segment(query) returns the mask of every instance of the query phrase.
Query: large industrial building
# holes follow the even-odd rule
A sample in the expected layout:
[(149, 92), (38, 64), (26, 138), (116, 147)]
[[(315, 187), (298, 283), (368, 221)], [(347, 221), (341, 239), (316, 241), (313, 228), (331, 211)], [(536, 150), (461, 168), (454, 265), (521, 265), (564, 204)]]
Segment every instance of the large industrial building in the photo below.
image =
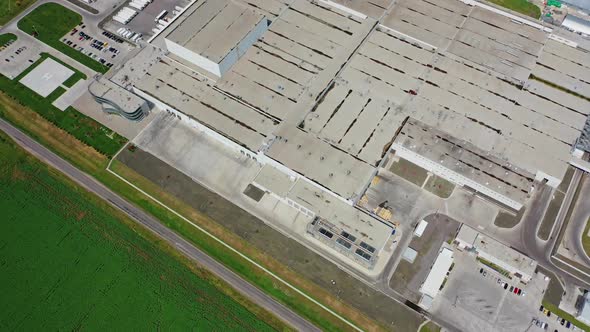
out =
[[(520, 210), (530, 196), (535, 179), (556, 187), (562, 180), (590, 111), (590, 74), (588, 51), (559, 41), (546, 28), (475, 2), (454, 0), (425, 1), (421, 0), (378, 1), (234, 0), (221, 1), (197, 0), (111, 79), (118, 84), (132, 87), (134, 92), (230, 147), (259, 161), (273, 181), (258, 184), (320, 222), (356, 239), (342, 247), (369, 261), (383, 247), (393, 229), (380, 223), (384, 220), (366, 211), (343, 218), (326, 201), (355, 207), (386, 157), (392, 153), (512, 210)], [(359, 230), (364, 223), (376, 228), (370, 233)], [(320, 226), (310, 228), (311, 232), (325, 230)]]

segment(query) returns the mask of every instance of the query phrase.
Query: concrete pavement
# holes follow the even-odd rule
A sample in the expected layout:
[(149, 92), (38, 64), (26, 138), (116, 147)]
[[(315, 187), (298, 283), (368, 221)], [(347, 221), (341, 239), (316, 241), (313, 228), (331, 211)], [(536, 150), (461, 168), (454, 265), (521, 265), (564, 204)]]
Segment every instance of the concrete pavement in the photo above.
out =
[(5, 121), (0, 118), (0, 129), (14, 139), (16, 143), (35, 156), (64, 174), (83, 187), (106, 201), (113, 206), (127, 214), (130, 218), (149, 230), (179, 250), (189, 258), (211, 272), (237, 290), (247, 298), (275, 315), (296, 329), (302, 331), (320, 331), (318, 328), (278, 302), (203, 252), (163, 225), (157, 220), (111, 191), (99, 182), (76, 168)]

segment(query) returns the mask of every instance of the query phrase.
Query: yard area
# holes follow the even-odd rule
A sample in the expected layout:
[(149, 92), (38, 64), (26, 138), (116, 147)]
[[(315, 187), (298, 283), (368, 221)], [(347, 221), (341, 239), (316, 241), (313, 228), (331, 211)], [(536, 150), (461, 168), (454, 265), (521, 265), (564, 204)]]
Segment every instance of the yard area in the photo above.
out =
[[(113, 156), (126, 142), (126, 139), (108, 129), (97, 122), (93, 119), (84, 115), (73, 108), (69, 106), (64, 112), (52, 105), (52, 99), (59, 97), (59, 92), (55, 92), (46, 98), (41, 97), (33, 91), (18, 82), (19, 79), (23, 77), (39, 63), (51, 55), (44, 53), (39, 61), (32, 65), (14, 80), (8, 78), (0, 75), (0, 91), (4, 93), (0, 95), (0, 100), (10, 98), (17, 101), (20, 105), (28, 107), (33, 110), (58, 127), (66, 131), (84, 143), (94, 148), (101, 153), (109, 157)], [(69, 66), (67, 66), (76, 72), (63, 84), (71, 84), (87, 76), (74, 69)], [(0, 104), (0, 116), (6, 111)], [(62, 88), (58, 88), (56, 91), (64, 92)], [(52, 57), (55, 61), (62, 62)]]
[(78, 14), (58, 4), (49, 2), (38, 7), (18, 22), (18, 28), (23, 31), (37, 38), (48, 45), (56, 49), (89, 68), (97, 72), (103, 73), (107, 72), (109, 68), (103, 65), (60, 41), (61, 38), (82, 22), (82, 17)]
[(424, 220), (429, 223), (421, 237), (413, 236), (408, 248), (416, 250), (417, 254), (416, 259), (411, 263), (403, 259), (399, 263), (390, 281), (390, 287), (409, 300), (417, 304), (420, 299), (421, 295), (419, 290), (422, 284), (427, 277), (433, 264), (437, 257), (441, 247), (444, 242), (449, 242), (453, 240), (460, 226), (460, 223), (442, 214), (426, 216)]
[(0, 26), (2, 26), (9, 22), (9, 21), (27, 8), (31, 5), (37, 1), (35, 0), (0, 0)]
[(396, 161), (390, 166), (389, 170), (395, 174), (420, 187), (424, 184), (428, 174), (426, 170), (402, 158)]
[(123, 214), (95, 196), (87, 192), (19, 148), (3, 134), (0, 134), (0, 212), (3, 216), (0, 221), (0, 255), (2, 259), (0, 278), (0, 311), (0, 325), (3, 330), (107, 330), (115, 326), (123, 330), (233, 330), (268, 331), (285, 329), (284, 324), (262, 311), (254, 313), (239, 302), (217, 287), (228, 288), (206, 272), (187, 263), (147, 231), (139, 227)]
[(534, 4), (526, 0), (487, 0), (490, 2), (522, 14), (529, 16), (536, 19), (539, 19), (541, 15), (541, 9)]
[(438, 176), (433, 174), (429, 178), (425, 185), (424, 184), (424, 189), (434, 194), (435, 195), (444, 199), (449, 198), (455, 188), (454, 184)]

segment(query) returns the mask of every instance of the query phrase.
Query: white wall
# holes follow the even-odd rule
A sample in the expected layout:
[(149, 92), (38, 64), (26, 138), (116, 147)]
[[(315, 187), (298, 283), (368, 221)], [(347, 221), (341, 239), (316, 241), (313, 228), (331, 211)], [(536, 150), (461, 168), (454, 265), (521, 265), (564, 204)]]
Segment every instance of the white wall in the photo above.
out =
[(217, 77), (221, 77), (222, 73), (220, 67), (220, 65), (180, 45), (168, 39), (165, 39), (165, 43), (168, 51), (196, 65)]

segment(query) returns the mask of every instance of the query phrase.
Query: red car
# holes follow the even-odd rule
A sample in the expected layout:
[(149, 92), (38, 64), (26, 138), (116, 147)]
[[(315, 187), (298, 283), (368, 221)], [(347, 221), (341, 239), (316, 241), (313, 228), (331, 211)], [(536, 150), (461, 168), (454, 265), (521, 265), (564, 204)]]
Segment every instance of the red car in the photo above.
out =
[(518, 294), (519, 288), (516, 288), (515, 286), (514, 292), (513, 290), (514, 294)]

